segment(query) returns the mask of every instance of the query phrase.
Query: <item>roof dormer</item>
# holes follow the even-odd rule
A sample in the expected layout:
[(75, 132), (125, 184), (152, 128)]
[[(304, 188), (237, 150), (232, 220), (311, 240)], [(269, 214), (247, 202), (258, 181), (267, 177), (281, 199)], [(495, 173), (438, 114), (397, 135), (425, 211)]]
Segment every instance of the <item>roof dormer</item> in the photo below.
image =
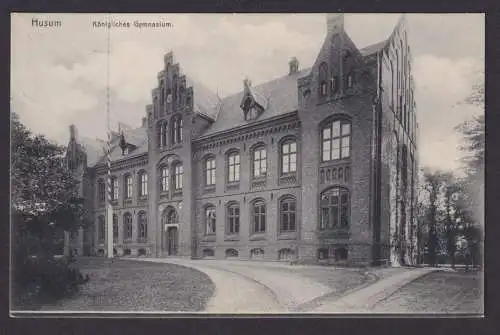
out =
[(244, 83), (243, 97), (240, 106), (243, 112), (244, 119), (248, 121), (257, 119), (260, 114), (266, 109), (267, 105), (267, 100), (252, 88), (252, 82), (247, 78), (245, 78), (243, 83)]

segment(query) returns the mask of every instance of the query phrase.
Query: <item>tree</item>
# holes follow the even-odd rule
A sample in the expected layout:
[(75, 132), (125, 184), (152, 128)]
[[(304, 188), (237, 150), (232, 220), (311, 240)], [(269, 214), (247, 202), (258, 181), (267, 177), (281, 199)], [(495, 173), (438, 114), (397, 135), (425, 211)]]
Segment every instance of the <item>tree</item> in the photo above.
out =
[(11, 113), (11, 202), (12, 206), (14, 235), (21, 239), (15, 239), (18, 246), (24, 242), (22, 236), (29, 234), (37, 236), (43, 244), (42, 250), (50, 252), (50, 232), (57, 228), (61, 228), (65, 230), (71, 230), (76, 228), (78, 224), (82, 224), (85, 210), (82, 201), (78, 196), (78, 183), (67, 168), (65, 162), (65, 148), (50, 142), (42, 135), (34, 135), (19, 121), (19, 117), (15, 113)]
[(458, 194), (461, 190), (456, 180), (455, 176), (451, 173), (446, 173), (443, 178), (444, 218), (443, 222), (444, 234), (446, 242), (446, 249), (453, 268), (455, 267), (455, 254), (457, 250), (457, 242), (458, 226), (456, 214), (457, 214), (457, 202)]
[(428, 192), (428, 204), (427, 209), (425, 212), (424, 220), (428, 225), (428, 232), (427, 247), (430, 266), (437, 266), (437, 253), (439, 244), (438, 225), (441, 221), (440, 216), (441, 212), (440, 208), (442, 201), (441, 195), (445, 182), (449, 177), (449, 173), (441, 171), (432, 171), (429, 169), (424, 169), (424, 175), (423, 173), (424, 181), (423, 188)]

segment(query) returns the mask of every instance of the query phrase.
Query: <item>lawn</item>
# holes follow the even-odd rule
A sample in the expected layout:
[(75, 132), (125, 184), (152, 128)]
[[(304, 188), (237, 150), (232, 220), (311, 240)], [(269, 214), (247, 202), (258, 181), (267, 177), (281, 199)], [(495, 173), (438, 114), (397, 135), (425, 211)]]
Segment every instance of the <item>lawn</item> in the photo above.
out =
[(81, 286), (79, 292), (72, 296), (49, 305), (42, 306), (39, 310), (48, 311), (115, 311), (119, 312), (126, 311), (153, 311), (190, 312), (203, 311), (208, 301), (215, 291), (215, 287), (207, 275), (196, 270), (178, 265), (153, 263), (116, 259), (112, 261), (105, 259), (80, 259), (76, 264), (85, 276), (86, 273), (91, 277), (89, 282)]
[(482, 272), (462, 272), (464, 271), (450, 272), (441, 271), (434, 272), (419, 278), (396, 292), (385, 300), (380, 302), (375, 307), (376, 312), (399, 313), (406, 313), (410, 312), (417, 313), (452, 313), (481, 314), (484, 312), (483, 303), (483, 292), (482, 288), (483, 276)]

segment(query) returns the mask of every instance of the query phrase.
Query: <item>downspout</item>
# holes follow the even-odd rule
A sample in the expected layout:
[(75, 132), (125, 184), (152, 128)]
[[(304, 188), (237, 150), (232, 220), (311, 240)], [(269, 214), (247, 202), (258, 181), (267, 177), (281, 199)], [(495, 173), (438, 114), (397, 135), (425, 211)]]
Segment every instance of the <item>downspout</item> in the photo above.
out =
[(381, 255), (380, 231), (381, 225), (381, 175), (381, 145), (382, 139), (381, 135), (382, 131), (381, 98), (380, 88), (381, 82), (381, 67), (380, 52), (377, 52), (377, 72), (376, 95), (372, 105), (373, 120), (372, 139), (372, 160), (373, 164), (372, 171), (372, 219), (373, 247), (372, 260), (374, 265), (380, 265)]

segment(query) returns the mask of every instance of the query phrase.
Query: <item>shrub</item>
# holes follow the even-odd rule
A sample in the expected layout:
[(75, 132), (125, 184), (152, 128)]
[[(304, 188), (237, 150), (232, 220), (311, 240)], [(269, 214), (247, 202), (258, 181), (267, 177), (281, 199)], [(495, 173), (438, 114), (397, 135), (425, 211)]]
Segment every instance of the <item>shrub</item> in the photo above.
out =
[(30, 305), (55, 301), (60, 299), (77, 291), (79, 285), (89, 281), (88, 275), (84, 277), (78, 269), (70, 265), (70, 261), (63, 259), (58, 259), (34, 256), (19, 264), (14, 270), (15, 294), (17, 299), (26, 300), (26, 296), (30, 297), (26, 303)]

